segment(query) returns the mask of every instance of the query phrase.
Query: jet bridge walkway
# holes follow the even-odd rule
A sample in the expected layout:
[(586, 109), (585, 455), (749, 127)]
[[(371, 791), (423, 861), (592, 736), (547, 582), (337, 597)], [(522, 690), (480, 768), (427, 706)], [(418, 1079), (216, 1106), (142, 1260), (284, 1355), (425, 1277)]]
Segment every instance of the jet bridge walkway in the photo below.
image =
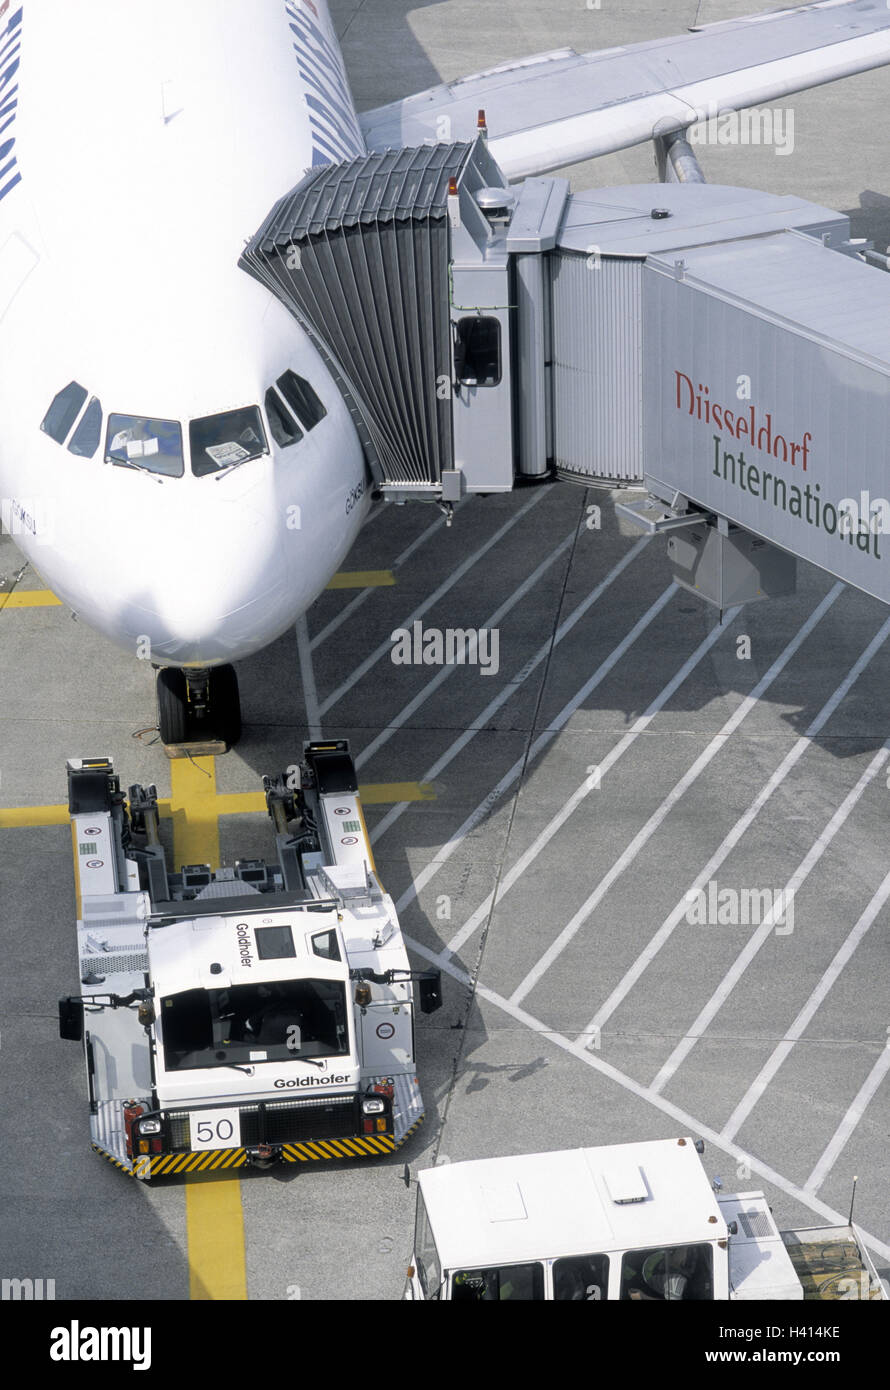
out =
[[(330, 365), (354, 416), (375, 488), (388, 500), (434, 500), (448, 509), (464, 495), (494, 493), (559, 476), (590, 486), (644, 490), (618, 505), (643, 529), (666, 532), (676, 579), (720, 606), (792, 591), (797, 556), (890, 603), (888, 440), (890, 436), (890, 277), (864, 262), (865, 245), (851, 241), (848, 217), (798, 198), (685, 180), (572, 193), (563, 178), (533, 178), (509, 188), (481, 136), (471, 144), (428, 144), (314, 169), (274, 208), (241, 257), (241, 266), (275, 293), (306, 328)], [(665, 177), (683, 178), (683, 144), (659, 151)]]

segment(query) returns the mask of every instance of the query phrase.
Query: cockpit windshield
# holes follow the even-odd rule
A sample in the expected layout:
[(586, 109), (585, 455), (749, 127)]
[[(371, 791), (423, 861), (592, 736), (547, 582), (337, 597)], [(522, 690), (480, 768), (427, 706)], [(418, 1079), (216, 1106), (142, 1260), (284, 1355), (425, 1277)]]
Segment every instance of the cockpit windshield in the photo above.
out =
[(120, 414), (110, 414), (106, 438), (105, 461), (121, 466), (134, 468), (168, 476), (181, 477), (184, 471), (182, 432), (179, 422)]
[(216, 473), (269, 452), (265, 432), (258, 407), (250, 406), (191, 421), (189, 427), (192, 471), (197, 477)]
[(160, 1019), (165, 1067), (168, 1071), (228, 1065), (245, 1065), (347, 1055), (349, 1051), (345, 988), (341, 982), (321, 979), (301, 979), (241, 985), (219, 990), (192, 989), (168, 996), (161, 999)]

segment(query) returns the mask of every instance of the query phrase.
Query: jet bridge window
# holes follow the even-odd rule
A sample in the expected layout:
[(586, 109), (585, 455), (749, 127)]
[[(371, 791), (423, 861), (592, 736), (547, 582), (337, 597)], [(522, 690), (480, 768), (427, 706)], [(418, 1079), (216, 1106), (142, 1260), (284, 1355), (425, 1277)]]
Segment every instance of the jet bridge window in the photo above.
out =
[(349, 1051), (345, 985), (341, 982), (319, 979), (288, 980), (259, 982), (217, 990), (192, 989), (162, 998), (159, 1018), (165, 1067), (167, 1071), (285, 1061), (346, 1055)]
[(181, 477), (184, 471), (182, 430), (179, 422), (120, 414), (110, 414), (108, 423), (105, 451), (105, 462), (168, 476)]
[(713, 1274), (712, 1251), (710, 1244), (691, 1245), (641, 1250), (626, 1253), (622, 1258), (620, 1299), (625, 1300), (648, 1301), (713, 1300)]
[(55, 396), (41, 424), (41, 430), (60, 444), (64, 442), (87, 398), (88, 391), (73, 380)]
[(250, 406), (191, 421), (189, 428), (192, 471), (197, 477), (217, 473), (270, 452), (258, 407)]
[(455, 327), (454, 357), (456, 378), (461, 385), (496, 387), (501, 379), (501, 328), (499, 320), (493, 317), (469, 316), (459, 320)]
[(276, 386), (306, 431), (311, 431), (328, 413), (322, 402), (308, 381), (291, 370), (287, 370), (276, 382)]
[(91, 458), (95, 455), (101, 439), (102, 423), (102, 408), (98, 398), (92, 397), (68, 445), (68, 450), (77, 456)]
[(285, 448), (301, 440), (304, 436), (303, 431), (290, 414), (274, 388), (270, 386), (265, 396), (265, 407), (271, 433), (276, 445), (281, 448)]

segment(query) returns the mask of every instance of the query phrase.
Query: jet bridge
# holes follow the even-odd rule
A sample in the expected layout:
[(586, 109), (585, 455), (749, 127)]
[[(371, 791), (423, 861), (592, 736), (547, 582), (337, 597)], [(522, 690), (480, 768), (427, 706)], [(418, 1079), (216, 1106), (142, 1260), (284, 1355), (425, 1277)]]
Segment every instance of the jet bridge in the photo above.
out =
[[(797, 198), (687, 180), (572, 193), (560, 178), (535, 178), (508, 188), (481, 135), (473, 144), (429, 144), (315, 169), (272, 210), (239, 262), (283, 301), (322, 350), (351, 408), (377, 491), (389, 500), (432, 500), (449, 507), (466, 494), (487, 494), (559, 476), (590, 486), (638, 489), (619, 509), (640, 528), (666, 532), (676, 580), (721, 606), (792, 591), (797, 555), (890, 603), (890, 479), (886, 478), (890, 415), (890, 280), (863, 261), (866, 245), (851, 241), (848, 217)], [(675, 179), (683, 161), (672, 152)]]

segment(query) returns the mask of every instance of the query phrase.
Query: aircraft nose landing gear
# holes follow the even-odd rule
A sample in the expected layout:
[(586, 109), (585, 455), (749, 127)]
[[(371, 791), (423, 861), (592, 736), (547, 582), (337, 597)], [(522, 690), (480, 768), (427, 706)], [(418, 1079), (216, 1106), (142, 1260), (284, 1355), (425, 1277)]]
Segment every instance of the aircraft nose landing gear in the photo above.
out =
[(237, 676), (231, 664), (212, 668), (161, 668), (157, 676), (158, 720), (161, 739), (170, 758), (222, 753), (237, 742), (241, 734), (241, 716)]

